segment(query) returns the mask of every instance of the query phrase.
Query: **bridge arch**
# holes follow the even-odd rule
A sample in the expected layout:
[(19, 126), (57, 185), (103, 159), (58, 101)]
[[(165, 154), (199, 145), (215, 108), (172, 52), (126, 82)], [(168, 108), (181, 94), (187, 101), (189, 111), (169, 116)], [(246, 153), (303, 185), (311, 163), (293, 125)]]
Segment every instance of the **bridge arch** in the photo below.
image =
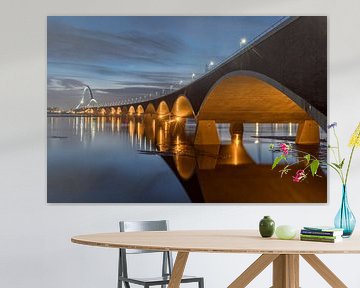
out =
[(157, 114), (161, 116), (166, 115), (170, 113), (170, 110), (168, 105), (165, 101), (161, 101), (158, 107), (156, 113), (157, 111)]
[(313, 107), (309, 109), (306, 107), (311, 107), (310, 104), (280, 83), (263, 74), (257, 72), (244, 70), (240, 70), (226, 74), (213, 84), (204, 99), (196, 117), (200, 120), (214, 120), (217, 122), (242, 122), (246, 123), (261, 122), (302, 122), (313, 118), (316, 120), (321, 113)]
[(120, 115), (122, 112), (121, 107), (120, 106), (116, 108), (116, 115)]
[(144, 114), (144, 109), (142, 105), (138, 105), (136, 109), (136, 114), (141, 115), (139, 114)]
[(102, 116), (106, 115), (106, 111), (107, 112), (105, 108), (100, 108), (100, 111), (99, 111), (101, 115), (104, 115)]
[(186, 96), (182, 95), (180, 95), (176, 100), (173, 105), (171, 112), (174, 116), (185, 118), (194, 117), (195, 115), (193, 108), (189, 100)]
[(135, 110), (134, 106), (130, 106), (129, 111), (128, 109), (128, 114), (131, 115), (135, 114), (136, 111)]
[(156, 110), (154, 105), (151, 103), (149, 103), (146, 108), (145, 111), (146, 114), (156, 114)]
[(94, 114), (94, 109), (93, 108), (89, 108), (85, 110), (85, 113), (92, 114)]
[(128, 110), (126, 106), (123, 106), (121, 109), (121, 113), (123, 114), (127, 114), (128, 112)]
[(83, 107), (85, 103), (85, 95), (86, 91), (89, 91), (90, 99), (88, 103), (85, 107), (91, 107), (98, 104), (96, 100), (93, 95), (93, 93), (89, 85), (85, 85), (83, 90), (82, 97), (79, 103), (76, 107), (75, 109), (79, 109), (82, 105)]

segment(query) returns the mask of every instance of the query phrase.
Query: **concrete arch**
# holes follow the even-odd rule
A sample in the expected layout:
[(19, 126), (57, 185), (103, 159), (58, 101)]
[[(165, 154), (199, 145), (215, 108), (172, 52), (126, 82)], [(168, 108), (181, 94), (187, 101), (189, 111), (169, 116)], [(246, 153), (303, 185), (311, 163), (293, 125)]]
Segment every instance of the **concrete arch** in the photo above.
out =
[(122, 112), (121, 107), (120, 106), (116, 108), (116, 115), (120, 115)]
[(166, 115), (170, 113), (170, 110), (167, 103), (165, 101), (161, 101), (156, 111), (158, 113), (156, 114), (162, 115)]
[(136, 114), (141, 115), (139, 114), (144, 114), (144, 109), (142, 105), (138, 105), (136, 109)]
[(180, 95), (176, 100), (173, 105), (171, 112), (174, 116), (185, 118), (193, 118), (195, 115), (193, 108), (189, 100), (186, 96), (182, 95)]
[(110, 115), (115, 115), (116, 113), (116, 108), (112, 107), (110, 109)]
[(121, 113), (123, 114), (127, 114), (128, 112), (128, 110), (126, 106), (123, 106), (121, 109)]
[(276, 81), (262, 74), (252, 71), (234, 71), (223, 76), (210, 88), (199, 110), (197, 117), (200, 120), (216, 120), (216, 122), (223, 122), (227, 123), (236, 122), (245, 122), (249, 123), (258, 122), (301, 122), (312, 119), (310, 115), (315, 116), (320, 113), (314, 108), (308, 111), (309, 103)]
[(102, 115), (106, 115), (106, 109), (104, 108), (100, 108), (99, 113)]
[(155, 106), (151, 103), (149, 103), (146, 108), (145, 111), (146, 114), (155, 114), (156, 112)]
[(128, 109), (128, 114), (131, 115), (135, 114), (136, 112), (135, 108), (133, 107), (135, 106), (130, 106), (129, 111)]

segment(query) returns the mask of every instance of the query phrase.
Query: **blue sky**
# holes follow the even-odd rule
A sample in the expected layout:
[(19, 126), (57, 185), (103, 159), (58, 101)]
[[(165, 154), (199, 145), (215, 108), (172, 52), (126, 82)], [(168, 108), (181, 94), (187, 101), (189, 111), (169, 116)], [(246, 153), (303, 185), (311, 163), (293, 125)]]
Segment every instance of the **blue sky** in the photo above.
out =
[(283, 17), (214, 17), (210, 16), (196, 17), (182, 17), (100, 16), (91, 17), (87, 16), (50, 16), (48, 20), (47, 50), (48, 62), (48, 106), (64, 108), (70, 108), (77, 105), (80, 101), (84, 85), (88, 85), (92, 88), (95, 97), (100, 103), (104, 103), (151, 94), (158, 95), (171, 86), (176, 88), (181, 81), (185, 84), (190, 82), (194, 72), (197, 78), (205, 72), (205, 66), (212, 61), (216, 64), (222, 61), (240, 48), (240, 39), (245, 38), (250, 41)]

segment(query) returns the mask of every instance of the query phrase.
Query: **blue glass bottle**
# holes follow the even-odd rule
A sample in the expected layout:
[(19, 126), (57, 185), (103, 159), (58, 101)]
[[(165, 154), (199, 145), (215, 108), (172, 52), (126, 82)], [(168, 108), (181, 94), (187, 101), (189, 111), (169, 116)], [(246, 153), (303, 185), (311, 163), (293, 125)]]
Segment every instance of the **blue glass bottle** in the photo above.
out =
[(354, 230), (356, 222), (355, 216), (353, 214), (348, 204), (347, 191), (346, 185), (343, 185), (342, 194), (342, 199), (341, 206), (335, 218), (334, 223), (336, 228), (340, 228), (344, 229), (343, 233), (343, 237), (347, 238), (351, 236)]

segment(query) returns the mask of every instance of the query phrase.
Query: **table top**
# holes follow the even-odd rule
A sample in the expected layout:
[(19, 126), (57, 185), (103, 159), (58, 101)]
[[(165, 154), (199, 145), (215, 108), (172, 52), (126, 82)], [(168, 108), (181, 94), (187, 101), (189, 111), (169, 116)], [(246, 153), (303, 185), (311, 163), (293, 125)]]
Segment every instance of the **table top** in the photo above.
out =
[(356, 235), (337, 243), (328, 243), (300, 241), (298, 237), (292, 240), (281, 240), (274, 237), (270, 238), (262, 238), (257, 230), (189, 230), (187, 231), (127, 232), (107, 233), (103, 233), (75, 236), (70, 240), (74, 243), (93, 246), (133, 249), (168, 251), (197, 252), (232, 253), (271, 254), (323, 254), (360, 253), (360, 235)]

